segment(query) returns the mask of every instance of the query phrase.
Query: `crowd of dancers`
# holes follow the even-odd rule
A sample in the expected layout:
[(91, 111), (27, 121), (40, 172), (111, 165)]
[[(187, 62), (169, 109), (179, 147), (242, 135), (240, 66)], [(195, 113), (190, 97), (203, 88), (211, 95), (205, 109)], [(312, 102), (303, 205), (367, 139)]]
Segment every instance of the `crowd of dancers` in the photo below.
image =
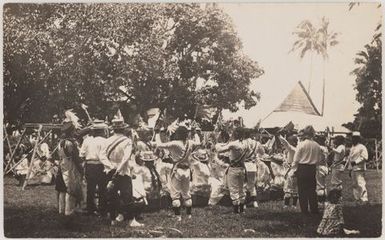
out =
[[(345, 146), (345, 137), (340, 135), (335, 137), (328, 144), (324, 135), (317, 135), (312, 126), (308, 126), (297, 132), (285, 132), (269, 136), (268, 141), (263, 143), (253, 130), (238, 126), (230, 131), (221, 131), (212, 138), (204, 138), (199, 129), (192, 129), (180, 123), (171, 135), (160, 129), (145, 128), (133, 130), (124, 122), (123, 118), (116, 118), (110, 126), (96, 119), (80, 139), (78, 130), (71, 121), (64, 122), (61, 131), (62, 135), (58, 147), (59, 159), (55, 182), (57, 194), (59, 214), (64, 216), (66, 226), (72, 226), (76, 210), (84, 200), (87, 214), (109, 218), (112, 226), (127, 219), (129, 227), (141, 227), (141, 214), (145, 209), (158, 210), (163, 207), (172, 207), (177, 222), (182, 220), (182, 208), (186, 218), (192, 218), (193, 214), (192, 206), (216, 205), (226, 194), (230, 197), (234, 215), (245, 213), (245, 204), (258, 208), (257, 190), (277, 185), (282, 186), (284, 194), (283, 208), (296, 207), (298, 200), (301, 212), (305, 214), (319, 214), (320, 202), (323, 203), (324, 217), (318, 230), (320, 234), (326, 235), (343, 229), (342, 210), (340, 206), (342, 186), (342, 174), (346, 169), (350, 172), (353, 183), (353, 195), (358, 202), (366, 204), (368, 199), (364, 175), (368, 154), (365, 146), (360, 143), (360, 135), (357, 131), (352, 134), (352, 147), (348, 150)], [(281, 146), (272, 152), (270, 147), (275, 143)], [(331, 174), (330, 180), (326, 181), (327, 174)]]

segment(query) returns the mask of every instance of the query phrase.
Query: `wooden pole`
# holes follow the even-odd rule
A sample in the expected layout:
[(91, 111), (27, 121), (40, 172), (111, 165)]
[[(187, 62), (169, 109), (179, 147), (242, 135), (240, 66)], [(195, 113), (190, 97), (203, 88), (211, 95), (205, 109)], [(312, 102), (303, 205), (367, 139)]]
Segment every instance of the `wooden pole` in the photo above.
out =
[[(21, 161), (17, 163), (9, 169), (6, 173), (7, 174), (11, 171), (17, 166), (21, 163)], [(51, 129), (47, 134), (38, 144), (39, 145), (48, 137), (46, 136), (50, 136), (49, 135), (52, 131)], [(28, 152), (28, 154), (32, 152), (34, 150), (30, 150), (32, 151)]]
[[(9, 150), (9, 154), (13, 153), (12, 152), (12, 149), (8, 135), (7, 131), (5, 126), (3, 126), (5, 138), (6, 139)], [(11, 161), (11, 159), (8, 160)]]
[[(27, 187), (28, 181), (28, 180), (30, 176), (32, 169), (34, 161), (34, 160), (39, 143), (40, 142), (36, 141), (33, 152), (30, 163), (28, 171), (23, 185), (22, 190), (25, 190), (26, 185)], [(37, 139), (41, 138), (40, 137), (40, 134), (42, 129), (42, 125), (40, 125), (38, 131)]]
[(24, 129), (24, 130), (14, 149), (12, 152), (10, 159), (7, 164), (4, 171), (8, 171), (7, 170), (10, 164), (13, 160), (14, 154), (15, 156), (16, 151), (18, 148), (22, 140), (25, 135), (26, 131), (26, 129)]
[(378, 142), (376, 138), (375, 140), (375, 163), (377, 172), (379, 171), (379, 167), (378, 164), (379, 166), (378, 151)]

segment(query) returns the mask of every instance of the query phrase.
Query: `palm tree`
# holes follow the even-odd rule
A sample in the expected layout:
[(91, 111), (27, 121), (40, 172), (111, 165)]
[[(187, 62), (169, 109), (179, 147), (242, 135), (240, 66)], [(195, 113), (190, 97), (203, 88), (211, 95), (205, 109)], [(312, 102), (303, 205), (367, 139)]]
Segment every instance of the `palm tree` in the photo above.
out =
[(318, 52), (320, 48), (319, 46), (318, 35), (317, 30), (309, 20), (304, 20), (297, 26), (296, 30), (292, 33), (297, 36), (297, 40), (294, 43), (292, 48), (290, 52), (296, 51), (300, 51), (300, 58), (303, 59), (307, 52), (310, 52), (310, 75), (308, 85), (308, 92), (310, 95), (310, 90), (312, 77), (313, 63), (313, 56), (314, 52)]
[(324, 110), (324, 105), (325, 85), (326, 61), (327, 61), (329, 57), (328, 52), (329, 47), (332, 47), (338, 44), (337, 38), (338, 34), (338, 33), (331, 31), (328, 29), (329, 25), (329, 20), (324, 17), (323, 16), (321, 23), (321, 27), (319, 28), (317, 32), (319, 36), (320, 44), (318, 45), (322, 48), (320, 48), (320, 53), (323, 59), (323, 88), (321, 113), (323, 116)]
[(307, 52), (310, 52), (310, 57), (311, 62), (310, 71), (310, 76), (308, 86), (308, 93), (310, 94), (312, 75), (313, 54), (315, 53), (323, 58), (323, 89), (322, 108), (321, 115), (323, 115), (324, 109), (325, 80), (325, 68), (326, 62), (328, 58), (328, 48), (334, 46), (338, 43), (337, 39), (338, 33), (333, 32), (329, 30), (329, 22), (324, 16), (322, 19), (320, 28), (317, 29), (309, 20), (304, 20), (297, 26), (297, 30), (292, 33), (297, 36), (298, 40), (295, 41), (291, 50), (292, 51), (300, 50), (300, 58), (303, 58)]

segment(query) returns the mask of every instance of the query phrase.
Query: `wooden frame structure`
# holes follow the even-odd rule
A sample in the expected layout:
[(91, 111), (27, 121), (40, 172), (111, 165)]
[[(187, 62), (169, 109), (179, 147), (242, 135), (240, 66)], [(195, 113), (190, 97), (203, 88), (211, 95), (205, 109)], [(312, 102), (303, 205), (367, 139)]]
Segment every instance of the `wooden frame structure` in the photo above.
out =
[[(48, 131), (41, 140), (36, 142), (32, 150), (28, 154), (32, 153), (31, 162), (30, 160), (27, 176), (23, 185), (23, 191), (28, 183), (28, 179), (30, 175), (35, 158), (36, 153), (38, 146), (44, 142), (50, 135), (53, 136), (52, 134), (54, 130), (60, 131), (62, 124), (42, 123), (27, 123), (23, 126), (23, 130), (19, 140), (13, 149), (12, 149), (6, 129), (4, 128), (4, 132), (5, 138), (11, 154), (9, 159), (5, 166), (4, 173), (7, 174), (14, 171), (15, 169), (22, 161), (15, 163), (14, 159), (17, 149), (19, 148), (22, 141), (25, 137), (28, 129), (38, 129), (37, 134), (39, 139), (43, 130)], [(57, 146), (52, 152), (52, 154), (57, 150)]]

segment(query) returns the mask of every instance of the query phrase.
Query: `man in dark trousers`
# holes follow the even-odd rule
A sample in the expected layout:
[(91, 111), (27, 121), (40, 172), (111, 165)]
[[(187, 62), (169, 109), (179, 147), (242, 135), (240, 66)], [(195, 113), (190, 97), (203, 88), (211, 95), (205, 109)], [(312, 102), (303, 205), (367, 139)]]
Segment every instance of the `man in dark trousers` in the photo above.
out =
[[(95, 120), (91, 128), (91, 135), (86, 138), (83, 142), (82, 146), (80, 150), (80, 157), (84, 159), (85, 163), (85, 175), (87, 183), (87, 210), (88, 214), (97, 214), (106, 215), (106, 203), (107, 205), (106, 194), (107, 177), (104, 171), (104, 166), (99, 159), (100, 152), (104, 147), (106, 143), (105, 132), (107, 130), (108, 126), (100, 120)], [(95, 199), (96, 187), (98, 188), (99, 198), (99, 209), (96, 208), (95, 203)]]
[(315, 134), (314, 128), (310, 125), (301, 130), (303, 142), (302, 140), (298, 145), (294, 157), (293, 165), (296, 170), (298, 188), (299, 200), (300, 204), (301, 212), (307, 214), (309, 211), (309, 205), (310, 207), (310, 212), (314, 214), (318, 214), (318, 209), (316, 189), (316, 165), (322, 160), (323, 156), (322, 151), (319, 144), (314, 141), (313, 138)]
[(105, 171), (109, 180), (107, 186), (108, 212), (109, 210), (111, 221), (111, 225), (115, 225), (119, 222), (125, 220), (121, 218), (125, 215), (128, 218), (130, 227), (139, 227), (144, 225), (137, 222), (134, 217), (135, 208), (134, 208), (131, 170), (129, 164), (129, 160), (131, 159), (132, 149), (132, 140), (125, 135), (129, 126), (124, 121), (123, 117), (112, 119), (112, 126), (114, 134), (106, 140), (105, 148), (100, 152), (99, 160), (103, 163)]

